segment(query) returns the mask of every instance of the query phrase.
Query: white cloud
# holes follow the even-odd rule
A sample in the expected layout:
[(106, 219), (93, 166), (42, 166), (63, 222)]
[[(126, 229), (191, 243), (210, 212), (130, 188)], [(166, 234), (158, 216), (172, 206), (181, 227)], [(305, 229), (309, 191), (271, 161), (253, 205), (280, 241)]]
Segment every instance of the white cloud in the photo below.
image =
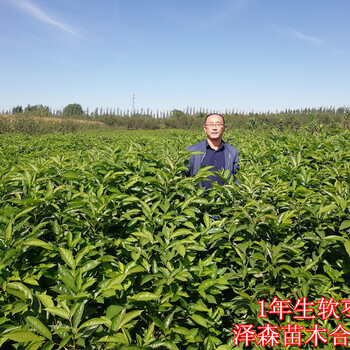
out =
[(316, 37), (304, 34), (292, 28), (291, 27), (291, 31), (290, 31), (292, 36), (298, 39), (309, 42), (315, 45), (321, 45), (325, 44), (325, 41), (323, 39)]
[(7, 2), (17, 7), (24, 12), (42, 22), (46, 23), (66, 32), (75, 36), (81, 39), (88, 40), (87, 38), (81, 35), (75, 31), (66, 24), (53, 18), (38, 7), (28, 0), (12, 0)]

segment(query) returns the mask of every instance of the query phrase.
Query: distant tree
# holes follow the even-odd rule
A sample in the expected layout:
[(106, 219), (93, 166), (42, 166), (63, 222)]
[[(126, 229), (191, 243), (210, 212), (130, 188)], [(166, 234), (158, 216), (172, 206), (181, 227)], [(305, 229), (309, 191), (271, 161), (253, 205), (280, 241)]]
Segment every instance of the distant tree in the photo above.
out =
[(181, 110), (174, 109), (173, 111), (172, 109), (170, 116), (174, 118), (181, 118), (185, 116), (186, 116), (184, 112), (180, 111)]
[(32, 105), (34, 106), (28, 105), (25, 109), (25, 113), (37, 116), (46, 116), (51, 115), (50, 109), (48, 106), (44, 106), (40, 104), (41, 105)]
[(18, 106), (12, 108), (12, 114), (18, 114), (23, 113), (23, 109), (22, 106), (18, 105)]
[(92, 116), (96, 118), (99, 117), (99, 114), (97, 106), (92, 114)]
[(84, 112), (82, 107), (80, 104), (76, 104), (76, 103), (74, 104), (70, 104), (63, 108), (62, 114), (65, 116), (79, 116), (84, 115)]

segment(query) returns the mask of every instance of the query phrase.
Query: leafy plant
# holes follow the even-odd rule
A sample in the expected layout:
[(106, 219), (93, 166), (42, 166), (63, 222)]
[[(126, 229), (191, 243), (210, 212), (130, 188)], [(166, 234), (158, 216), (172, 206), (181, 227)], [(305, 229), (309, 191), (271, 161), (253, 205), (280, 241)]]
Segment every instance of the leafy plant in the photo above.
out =
[[(295, 300), (304, 296), (314, 301), (322, 298), (349, 299), (350, 290), (346, 282), (349, 277), (350, 232), (349, 197), (349, 135), (348, 131), (292, 134), (276, 132), (229, 132), (226, 137), (240, 150), (241, 166), (238, 185), (223, 172), (224, 186), (214, 185), (206, 194), (197, 184), (211, 174), (208, 168), (201, 169), (194, 178), (184, 177), (189, 154), (183, 149), (203, 136), (198, 133), (165, 131), (145, 134), (136, 132), (103, 134), (49, 135), (38, 138), (1, 136), (0, 166), (0, 344), (5, 348), (28, 349), (234, 349), (232, 328), (237, 324), (252, 324), (256, 327), (266, 322), (280, 326), (289, 322), (288, 317), (282, 321), (271, 315), (264, 319), (259, 318), (259, 301), (271, 302), (275, 298)], [(340, 322), (349, 329), (350, 323), (343, 314), (341, 320), (317, 321), (331, 331)], [(327, 350), (331, 344), (320, 344)]]

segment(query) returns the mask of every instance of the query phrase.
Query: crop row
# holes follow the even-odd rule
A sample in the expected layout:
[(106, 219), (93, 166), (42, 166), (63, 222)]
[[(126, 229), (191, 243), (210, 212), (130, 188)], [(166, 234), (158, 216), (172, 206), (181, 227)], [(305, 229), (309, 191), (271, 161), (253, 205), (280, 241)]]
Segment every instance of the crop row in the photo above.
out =
[[(306, 297), (315, 301), (321, 298), (350, 299), (350, 289), (347, 283), (350, 269), (350, 215), (349, 210), (350, 172), (349, 131), (310, 134), (228, 132), (226, 139), (240, 150), (241, 166), (238, 185), (224, 173), (225, 186), (214, 185), (206, 194), (197, 184), (210, 174), (207, 168), (201, 169), (194, 178), (184, 177), (189, 154), (183, 149), (202, 138), (202, 134), (166, 131), (161, 133), (51, 135), (39, 138), (1, 136), (0, 154), (0, 345), (21, 349), (215, 349), (224, 350), (234, 348), (232, 328), (237, 324), (262, 325), (268, 323), (282, 326), (291, 320), (289, 315), (283, 321), (271, 314), (265, 319), (258, 318), (260, 300), (271, 302), (275, 296), (284, 300)], [(316, 323), (332, 331), (340, 322), (350, 330), (350, 322), (343, 314), (341, 319), (299, 321), (306, 329)], [(331, 344), (321, 344), (320, 348), (331, 349)]]

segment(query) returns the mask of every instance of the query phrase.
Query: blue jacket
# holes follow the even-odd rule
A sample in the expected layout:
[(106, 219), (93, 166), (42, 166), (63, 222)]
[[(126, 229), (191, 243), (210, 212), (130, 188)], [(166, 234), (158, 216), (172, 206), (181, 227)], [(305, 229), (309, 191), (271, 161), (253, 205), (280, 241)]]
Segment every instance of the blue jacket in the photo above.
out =
[[(206, 154), (207, 150), (206, 146), (207, 144), (206, 140), (201, 142), (188, 147), (187, 146), (187, 150), (192, 152), (197, 151), (204, 153), (202, 154), (192, 155), (190, 158), (189, 168), (190, 168), (189, 172), (189, 176), (194, 176), (197, 172), (200, 167), (203, 160)], [(225, 166), (224, 170), (229, 170), (230, 172), (229, 176), (235, 175), (239, 168), (239, 160), (237, 148), (223, 141), (224, 148), (225, 162)]]

